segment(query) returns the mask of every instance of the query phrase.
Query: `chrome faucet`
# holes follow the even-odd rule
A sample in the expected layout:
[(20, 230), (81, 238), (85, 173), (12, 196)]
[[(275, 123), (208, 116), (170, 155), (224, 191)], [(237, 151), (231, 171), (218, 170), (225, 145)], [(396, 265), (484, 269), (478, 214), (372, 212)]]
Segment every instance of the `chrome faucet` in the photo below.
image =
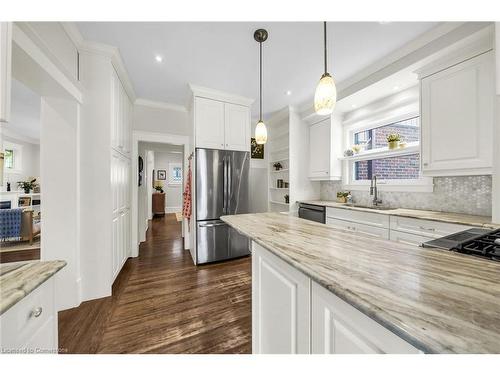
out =
[(372, 203), (375, 207), (376, 206), (382, 203), (382, 200), (378, 198), (377, 180), (377, 176), (375, 175), (373, 175), (371, 182), (370, 191), (370, 195), (374, 196), (373, 197)]

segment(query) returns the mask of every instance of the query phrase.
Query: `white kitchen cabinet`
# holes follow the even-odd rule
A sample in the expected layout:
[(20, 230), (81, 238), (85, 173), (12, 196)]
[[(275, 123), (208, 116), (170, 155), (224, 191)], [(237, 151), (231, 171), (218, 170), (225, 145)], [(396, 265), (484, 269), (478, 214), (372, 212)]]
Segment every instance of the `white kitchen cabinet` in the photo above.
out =
[(195, 100), (195, 116), (196, 146), (201, 148), (224, 149), (225, 147), (225, 127), (224, 123), (225, 111), (223, 102), (204, 98), (197, 97)]
[(365, 235), (377, 238), (385, 239), (389, 239), (389, 228), (379, 227), (358, 223), (326, 217), (326, 224), (333, 227), (354, 232)]
[(469, 229), (473, 227), (458, 224), (442, 222), (397, 216), (390, 216), (390, 227), (391, 231), (398, 231), (430, 238), (438, 238)]
[(11, 100), (11, 57), (12, 35), (12, 22), (0, 22), (0, 122), (9, 122), (10, 118)]
[(492, 140), (494, 116), (494, 102), (495, 98), (494, 83), (494, 58), (493, 51), (489, 51), (446, 68), (430, 74), (428, 70), (421, 74), (421, 124), (422, 174), (428, 176), (447, 176), (491, 174), (493, 146)]
[(245, 151), (249, 151), (250, 137), (249, 133), (250, 123), (250, 111), (249, 107), (200, 97), (195, 97), (195, 117), (196, 147)]
[(390, 230), (389, 235), (389, 239), (392, 241), (399, 243), (417, 246), (419, 246), (423, 243), (431, 240), (434, 238), (429, 237), (425, 237), (423, 236), (410, 233), (397, 231), (395, 230)]
[(373, 320), (329, 291), (313, 281), (311, 291), (311, 348), (313, 354), (371, 354), (375, 353), (414, 354), (420, 353), (420, 351)]
[(389, 228), (389, 215), (372, 212), (360, 211), (338, 208), (326, 207), (326, 216), (335, 219), (343, 220), (361, 224), (363, 224), (380, 228)]
[(300, 272), (253, 241), (252, 269), (252, 353), (257, 354), (290, 354), (294, 353), (305, 354), (310, 352), (310, 279)]
[(8, 350), (19, 350), (23, 353), (57, 353), (58, 343), (58, 324), (57, 313), (55, 307), (55, 278), (51, 277), (11, 308), (1, 315), (0, 320), (0, 345), (3, 352), (8, 353)]
[(309, 179), (314, 180), (341, 180), (341, 162), (338, 153), (340, 150), (339, 142), (341, 138), (341, 131), (336, 131), (338, 126), (335, 119), (328, 118), (311, 125), (309, 129)]
[(111, 91), (112, 97), (111, 101), (112, 105), (111, 110), (111, 147), (127, 156), (130, 156), (131, 146), (131, 128), (132, 104), (115, 70), (112, 68), (112, 81)]

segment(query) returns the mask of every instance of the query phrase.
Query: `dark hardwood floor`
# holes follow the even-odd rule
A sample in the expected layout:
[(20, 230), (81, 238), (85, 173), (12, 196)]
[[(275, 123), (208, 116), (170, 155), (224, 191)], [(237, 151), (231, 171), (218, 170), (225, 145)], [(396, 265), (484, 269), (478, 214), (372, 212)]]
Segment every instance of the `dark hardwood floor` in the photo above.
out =
[(172, 213), (162, 218), (155, 218), (147, 234), (147, 241), (141, 244), (139, 257), (127, 261), (114, 283), (112, 296), (83, 303), (77, 308), (59, 312), (59, 347), (66, 353), (251, 353), (251, 262), (249, 257), (197, 267), (193, 265), (189, 252), (182, 248), (181, 226)]

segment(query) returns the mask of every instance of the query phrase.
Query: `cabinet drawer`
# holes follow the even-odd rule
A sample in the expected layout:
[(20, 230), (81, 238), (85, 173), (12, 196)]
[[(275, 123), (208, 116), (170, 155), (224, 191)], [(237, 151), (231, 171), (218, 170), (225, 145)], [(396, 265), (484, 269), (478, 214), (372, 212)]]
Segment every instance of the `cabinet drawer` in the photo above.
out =
[(390, 216), (390, 229), (392, 230), (409, 233), (431, 238), (437, 238), (465, 230), (471, 228), (471, 226), (466, 226), (457, 224), (438, 222), (434, 221), (410, 218), (394, 216)]
[(389, 239), (389, 229), (387, 228), (376, 227), (368, 225), (341, 220), (331, 218), (327, 216), (326, 224), (341, 229), (347, 230), (368, 236), (385, 239)]
[[(22, 300), (6, 312), (1, 317), (1, 342), (2, 348), (11, 349), (24, 348), (31, 339), (34, 334), (47, 324), (51, 325), (54, 319), (55, 312), (54, 308), (55, 304), (54, 297), (54, 278), (52, 277), (37, 288)], [(41, 348), (45, 350), (50, 348)]]
[(409, 233), (401, 232), (394, 230), (390, 230), (390, 234), (389, 239), (392, 241), (405, 244), (413, 245), (418, 247), (419, 246), (423, 243), (429, 241), (433, 239), (432, 237), (426, 237), (419, 235)]
[(327, 207), (327, 217), (363, 224), (381, 228), (389, 228), (389, 215), (373, 213), (369, 212), (361, 211), (357, 211), (345, 209)]

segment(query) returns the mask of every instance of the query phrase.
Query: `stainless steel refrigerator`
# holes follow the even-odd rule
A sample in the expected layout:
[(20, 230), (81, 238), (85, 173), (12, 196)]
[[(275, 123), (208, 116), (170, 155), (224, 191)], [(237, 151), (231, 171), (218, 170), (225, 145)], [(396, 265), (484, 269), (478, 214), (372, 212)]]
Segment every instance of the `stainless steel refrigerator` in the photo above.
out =
[(235, 258), (250, 254), (250, 244), (248, 238), (242, 235), (222, 221), (220, 217), (226, 215), (243, 214), (249, 212), (249, 172), (250, 152), (203, 149), (196, 149), (196, 207), (197, 263), (199, 264)]

